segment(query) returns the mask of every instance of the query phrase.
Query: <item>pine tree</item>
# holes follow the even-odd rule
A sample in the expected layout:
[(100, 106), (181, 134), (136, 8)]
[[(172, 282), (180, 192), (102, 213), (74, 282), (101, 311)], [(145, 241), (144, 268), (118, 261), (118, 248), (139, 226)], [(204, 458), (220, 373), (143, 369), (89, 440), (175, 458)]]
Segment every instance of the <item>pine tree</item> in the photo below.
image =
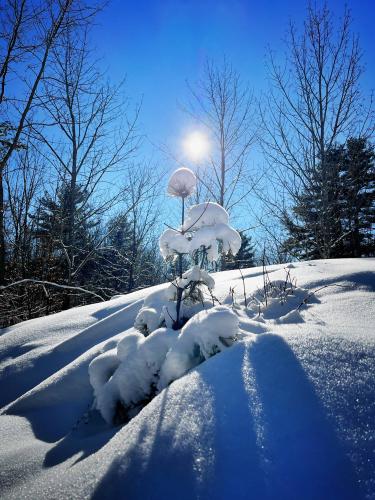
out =
[(374, 232), (375, 216), (375, 156), (374, 147), (362, 138), (352, 138), (347, 141), (342, 176), (342, 181), (344, 202), (342, 207), (344, 232), (348, 233), (344, 240), (343, 245), (344, 256), (357, 257), (375, 255), (375, 236)]
[[(96, 229), (99, 221), (92, 215), (92, 208), (87, 202), (87, 195), (81, 186), (77, 186), (72, 190), (68, 183), (63, 183), (58, 189), (54, 198), (47, 192), (39, 201), (39, 208), (34, 216), (36, 227), (35, 235), (37, 252), (36, 257), (43, 268), (40, 275), (44, 278), (71, 286), (77, 284), (82, 285), (90, 281), (94, 269), (93, 262), (95, 256), (76, 272), (82, 262), (95, 246), (96, 236)], [(70, 307), (70, 294), (65, 293), (65, 307)]]
[(342, 197), (341, 188), (341, 172), (343, 161), (343, 147), (339, 146), (328, 151), (325, 156), (325, 161), (320, 163), (318, 167), (311, 176), (309, 186), (297, 197), (297, 203), (293, 206), (291, 214), (284, 212), (283, 223), (290, 236), (285, 240), (283, 250), (300, 259), (313, 259), (335, 257), (340, 256), (341, 238), (342, 232), (340, 214), (340, 201)]
[(240, 249), (235, 257), (231, 253), (226, 257), (225, 268), (227, 270), (242, 268), (249, 268), (255, 266), (254, 253), (254, 248), (251, 237), (246, 236), (242, 231), (239, 232), (242, 241)]
[(288, 233), (288, 237), (284, 243), (284, 250), (299, 259), (310, 259), (344, 257), (355, 257), (373, 255), (375, 247), (373, 227), (375, 219), (374, 208), (375, 179), (374, 172), (374, 149), (363, 138), (350, 138), (344, 145), (332, 147), (326, 154), (325, 161), (320, 164), (310, 183), (309, 188), (304, 190), (293, 207), (291, 214), (284, 212), (283, 223)]

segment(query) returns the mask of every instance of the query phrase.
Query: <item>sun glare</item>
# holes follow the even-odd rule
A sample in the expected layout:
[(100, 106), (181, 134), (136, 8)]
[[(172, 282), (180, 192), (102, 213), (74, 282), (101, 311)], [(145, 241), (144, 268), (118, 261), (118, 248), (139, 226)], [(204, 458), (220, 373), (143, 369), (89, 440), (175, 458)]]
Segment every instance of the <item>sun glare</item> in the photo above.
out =
[(210, 143), (208, 137), (203, 133), (199, 131), (194, 131), (189, 134), (183, 141), (183, 148), (185, 153), (191, 160), (196, 161), (201, 160), (208, 156), (210, 149)]

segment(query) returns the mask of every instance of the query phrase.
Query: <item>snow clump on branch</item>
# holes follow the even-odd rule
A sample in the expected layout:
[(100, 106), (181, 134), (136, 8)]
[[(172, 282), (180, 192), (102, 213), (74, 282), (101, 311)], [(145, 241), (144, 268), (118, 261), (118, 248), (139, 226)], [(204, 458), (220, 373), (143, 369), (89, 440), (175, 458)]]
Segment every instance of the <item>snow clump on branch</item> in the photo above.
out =
[(185, 222), (180, 230), (168, 229), (164, 231), (159, 240), (160, 251), (164, 259), (172, 258), (179, 254), (191, 254), (203, 247), (207, 252), (207, 258), (209, 262), (217, 261), (219, 257), (218, 243), (222, 244), (222, 253), (227, 254), (230, 250), (233, 255), (237, 254), (241, 246), (241, 238), (238, 232), (229, 225), (229, 216), (225, 209), (216, 203), (210, 202), (204, 203), (192, 206), (189, 210)]
[(184, 167), (176, 170), (172, 175), (169, 181), (167, 191), (170, 196), (177, 197), (185, 198), (191, 195), (195, 191), (196, 187), (197, 180), (195, 174), (189, 169)]
[(218, 204), (214, 202), (205, 202), (190, 207), (182, 229), (185, 231), (190, 230), (194, 230), (204, 226), (212, 226), (220, 223), (225, 224), (229, 224), (229, 216), (227, 212), (223, 207)]

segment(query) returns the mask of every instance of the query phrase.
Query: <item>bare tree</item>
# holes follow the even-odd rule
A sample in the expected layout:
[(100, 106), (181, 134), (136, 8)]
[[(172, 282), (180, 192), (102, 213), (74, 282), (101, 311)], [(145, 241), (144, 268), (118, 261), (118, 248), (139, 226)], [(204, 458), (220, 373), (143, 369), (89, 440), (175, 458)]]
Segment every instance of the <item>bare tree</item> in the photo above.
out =
[(23, 134), (28, 125), (28, 120), (32, 113), (35, 97), (49, 60), (51, 52), (66, 29), (79, 25), (88, 21), (97, 9), (83, 4), (81, 1), (65, 0), (4, 0), (0, 8), (0, 123), (8, 128), (7, 138), (1, 143), (0, 172), (0, 284), (4, 282), (5, 276), (4, 200), (4, 193), (3, 176), (11, 158), (23, 139)]
[[(40, 91), (37, 95), (37, 103), (44, 112), (43, 123), (33, 123), (33, 130), (37, 139), (45, 145), (45, 160), (52, 168), (64, 190), (66, 198), (64, 220), (64, 235), (58, 241), (65, 259), (67, 274), (65, 283), (69, 286), (73, 285), (76, 277), (94, 254), (93, 249), (82, 248), (82, 242), (76, 239), (80, 227), (101, 216), (123, 197), (127, 196), (129, 187), (123, 180), (119, 183), (119, 176), (126, 176), (127, 160), (131, 158), (137, 149), (140, 139), (136, 130), (139, 106), (131, 114), (128, 108), (128, 102), (122, 98), (122, 86), (111, 86), (103, 77), (88, 47), (88, 34), (86, 30), (82, 33), (67, 30), (63, 37), (62, 44), (53, 49), (50, 67), (43, 81)], [(70, 294), (66, 296), (68, 303)]]
[(243, 84), (239, 75), (225, 59), (222, 65), (215, 65), (212, 61), (207, 61), (202, 79), (193, 86), (188, 83), (191, 99), (186, 107), (186, 111), (209, 131), (213, 144), (213, 148), (208, 165), (197, 171), (199, 179), (206, 189), (209, 198), (230, 210), (242, 200), (252, 190), (248, 174), (249, 170), (248, 159), (250, 149), (255, 140), (254, 111), (252, 95), (248, 86)]
[(267, 197), (267, 206), (282, 219), (288, 204), (300, 201), (302, 193), (311, 191), (319, 183), (320, 193), (318, 229), (320, 236), (320, 252), (322, 257), (329, 257), (335, 242), (332, 238), (328, 189), (329, 181), (329, 165), (327, 155), (337, 142), (344, 141), (350, 135), (365, 136), (373, 131), (371, 109), (361, 96), (359, 82), (363, 70), (358, 37), (352, 34), (350, 13), (346, 10), (340, 23), (334, 23), (332, 14), (325, 5), (320, 9), (313, 7), (310, 3), (303, 33), (298, 36), (295, 24), (290, 24), (287, 43), (287, 53), (283, 64), (278, 63), (275, 54), (270, 53), (270, 74), (272, 86), (262, 110), (262, 141), (263, 151), (268, 162), (267, 178), (274, 182), (275, 197)]

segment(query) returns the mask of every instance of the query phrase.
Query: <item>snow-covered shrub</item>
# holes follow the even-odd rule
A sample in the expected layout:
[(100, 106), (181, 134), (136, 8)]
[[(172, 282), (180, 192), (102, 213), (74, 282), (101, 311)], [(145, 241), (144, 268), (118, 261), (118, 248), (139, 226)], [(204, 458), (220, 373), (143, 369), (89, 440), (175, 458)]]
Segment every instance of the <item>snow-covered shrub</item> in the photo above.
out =
[(119, 343), (117, 348), (102, 355), (92, 361), (89, 368), (90, 380), (94, 389), (95, 405), (107, 422), (119, 423), (128, 421), (159, 391), (197, 365), (232, 344), (238, 337), (238, 319), (233, 310), (225, 306), (215, 306), (213, 291), (215, 282), (208, 272), (197, 265), (182, 273), (182, 255), (194, 256), (201, 251), (209, 262), (217, 261), (220, 253), (236, 255), (241, 245), (241, 237), (229, 224), (229, 217), (224, 208), (215, 203), (209, 202), (191, 206), (184, 221), (185, 198), (195, 190), (196, 176), (188, 169), (178, 169), (172, 176), (168, 185), (168, 194), (182, 198), (182, 220), (179, 230), (167, 229), (161, 236), (159, 242), (161, 254), (166, 259), (178, 259), (179, 273), (168, 287), (151, 293), (145, 300), (135, 319), (134, 330)]
[(108, 376), (105, 380), (103, 376), (106, 368), (107, 358), (102, 355), (94, 359), (89, 365), (90, 380), (94, 388), (95, 406), (107, 422), (116, 424), (123, 423), (137, 414), (142, 408), (155, 394), (159, 371), (171, 346), (176, 340), (176, 332), (161, 327), (146, 338), (140, 333), (136, 331), (127, 335), (121, 340), (116, 349), (107, 352), (107, 357), (116, 358), (117, 367), (112, 375), (107, 371)]
[(181, 319), (185, 322), (195, 314), (203, 309), (212, 307), (213, 303), (211, 297), (212, 291), (215, 285), (214, 279), (204, 270), (199, 268), (199, 266), (195, 266), (182, 274), (182, 278), (178, 278), (170, 284), (168, 288), (156, 291), (145, 298), (143, 305), (136, 317), (134, 326), (142, 333), (146, 336), (158, 328), (164, 326), (172, 328), (176, 318), (176, 309), (177, 293), (178, 289), (182, 289)]
[(194, 367), (198, 365), (210, 357), (230, 346), (237, 339), (238, 331), (238, 317), (231, 309), (225, 306), (216, 306), (209, 310), (202, 311), (192, 317), (182, 329), (176, 341), (167, 354), (166, 359), (161, 369), (158, 385), (158, 390), (162, 389)]
[(135, 330), (120, 341), (117, 348), (100, 355), (92, 361), (89, 367), (90, 381), (94, 389), (95, 405), (107, 422), (117, 424), (126, 422), (140, 411), (155, 395), (172, 382), (200, 363), (230, 346), (238, 337), (238, 318), (230, 308), (223, 306), (216, 306), (209, 310), (200, 312), (192, 317), (182, 329), (178, 336), (174, 330), (167, 328), (159, 328), (147, 337)]
[(296, 280), (291, 276), (290, 267), (285, 269), (286, 273), (284, 279), (271, 280), (266, 268), (263, 273), (263, 286), (258, 288), (252, 295), (247, 310), (251, 312), (261, 320), (280, 320), (293, 311), (296, 313), (298, 308), (308, 294), (307, 290), (297, 286)]
[(159, 245), (161, 253), (164, 259), (172, 259), (182, 254), (188, 254), (191, 256), (199, 249), (204, 248), (207, 253), (209, 262), (217, 261), (219, 257), (218, 245), (221, 244), (221, 253), (236, 255), (241, 247), (241, 238), (238, 232), (229, 225), (229, 216), (225, 209), (216, 203), (206, 202), (197, 205), (193, 205), (188, 211), (186, 219), (179, 230), (167, 229), (164, 231), (159, 240)]
[[(166, 304), (164, 308), (164, 319), (168, 323), (168, 316), (172, 320), (173, 328), (177, 330), (181, 328), (186, 320), (186, 316), (182, 316), (182, 305), (186, 298), (198, 297), (197, 302), (202, 299), (194, 292), (200, 290), (201, 282), (193, 284), (193, 280), (185, 287), (181, 284), (183, 279), (183, 256), (188, 255), (201, 262), (201, 268), (209, 262), (215, 262), (219, 259), (220, 253), (224, 255), (231, 252), (233, 256), (237, 254), (241, 246), (241, 238), (238, 232), (229, 226), (229, 216), (225, 209), (216, 203), (208, 202), (195, 205), (190, 207), (185, 220), (185, 199), (192, 194), (196, 186), (196, 178), (193, 172), (185, 168), (180, 168), (173, 173), (168, 184), (168, 193), (172, 196), (181, 198), (182, 216), (180, 229), (166, 229), (160, 237), (159, 242), (160, 252), (165, 260), (178, 260), (178, 279), (174, 283), (176, 290), (176, 300), (175, 315), (170, 310), (170, 304)], [(147, 321), (146, 317), (143, 322)]]

